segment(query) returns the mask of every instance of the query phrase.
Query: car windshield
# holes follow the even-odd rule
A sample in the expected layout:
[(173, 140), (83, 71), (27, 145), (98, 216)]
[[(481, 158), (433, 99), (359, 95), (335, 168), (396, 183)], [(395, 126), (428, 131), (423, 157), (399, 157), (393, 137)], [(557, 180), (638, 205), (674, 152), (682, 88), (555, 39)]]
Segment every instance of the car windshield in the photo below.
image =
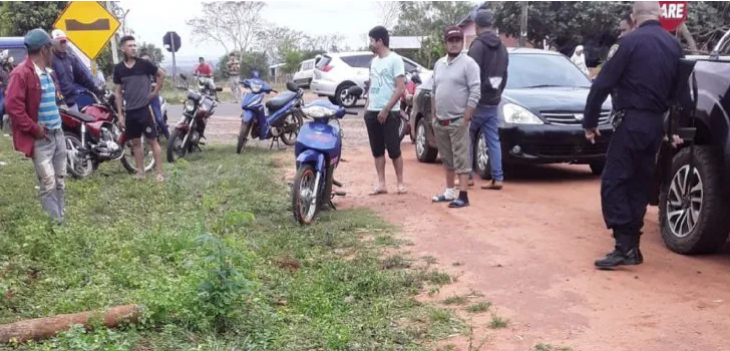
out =
[(590, 80), (568, 59), (562, 55), (542, 54), (510, 54), (509, 58), (508, 73), (508, 77), (506, 89), (520, 89), (546, 87), (582, 87), (589, 88), (591, 84)]

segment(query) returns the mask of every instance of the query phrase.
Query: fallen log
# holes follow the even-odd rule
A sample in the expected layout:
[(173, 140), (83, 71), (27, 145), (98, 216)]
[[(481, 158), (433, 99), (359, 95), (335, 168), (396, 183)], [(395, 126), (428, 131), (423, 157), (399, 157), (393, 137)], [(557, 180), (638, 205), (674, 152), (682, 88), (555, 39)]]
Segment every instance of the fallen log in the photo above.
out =
[(14, 342), (21, 343), (30, 340), (40, 340), (55, 337), (57, 333), (68, 330), (72, 325), (79, 324), (90, 330), (93, 321), (103, 321), (103, 325), (109, 328), (115, 328), (124, 323), (135, 323), (140, 316), (140, 311), (138, 305), (126, 305), (111, 308), (105, 312), (86, 312), (53, 316), (28, 320), (2, 325), (0, 325), (0, 343), (7, 343)]

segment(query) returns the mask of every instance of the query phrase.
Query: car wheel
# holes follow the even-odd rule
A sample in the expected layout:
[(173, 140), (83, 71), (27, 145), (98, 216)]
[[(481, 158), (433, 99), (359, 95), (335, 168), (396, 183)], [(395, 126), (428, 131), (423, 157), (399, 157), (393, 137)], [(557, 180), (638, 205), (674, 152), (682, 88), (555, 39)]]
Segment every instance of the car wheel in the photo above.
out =
[(592, 174), (599, 176), (601, 176), (605, 167), (605, 161), (601, 162), (598, 162), (590, 163), (590, 167)]
[(689, 175), (690, 148), (686, 148), (682, 150), (673, 158), (672, 165), (671, 181), (667, 184), (663, 184), (660, 196), (659, 218), (662, 237), (666, 245), (675, 253), (686, 254), (707, 253), (717, 251), (727, 239), (729, 226), (727, 212), (730, 207), (722, 191), (721, 163), (709, 146), (696, 146), (694, 150), (693, 161), (695, 168)]
[(416, 131), (416, 140), (415, 147), (417, 159), (421, 162), (428, 163), (432, 163), (436, 160), (438, 153), (438, 149), (429, 146), (427, 138), (427, 133), (426, 129), (425, 120), (422, 118), (418, 120)]
[(480, 177), (485, 180), (491, 180), (491, 169), (488, 150), (488, 146), (480, 130), (477, 135), (479, 136), (473, 146), (474, 163), (474, 167)]
[(346, 108), (350, 108), (354, 107), (357, 102), (358, 98), (348, 93), (347, 89), (355, 85), (353, 84), (343, 84), (337, 89), (335, 97), (336, 104), (342, 106)]

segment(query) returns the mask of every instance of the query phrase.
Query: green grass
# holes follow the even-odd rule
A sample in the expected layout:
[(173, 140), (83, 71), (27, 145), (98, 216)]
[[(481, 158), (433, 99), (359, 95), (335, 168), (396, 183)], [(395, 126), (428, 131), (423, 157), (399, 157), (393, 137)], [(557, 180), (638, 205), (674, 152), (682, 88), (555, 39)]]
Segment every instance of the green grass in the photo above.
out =
[[(116, 330), (97, 328), (90, 333), (76, 327), (52, 340), (11, 348), (22, 350), (176, 350), (430, 350), (429, 342), (464, 330), (460, 321), (450, 312), (416, 302), (413, 298), (429, 284), (447, 284), (451, 278), (443, 273), (403, 270), (406, 259), (391, 258), (392, 269), (384, 269), (383, 251), (397, 244), (392, 227), (367, 210), (325, 211), (317, 223), (303, 228), (293, 222), (287, 188), (276, 177), (272, 152), (252, 149), (242, 158), (230, 147), (210, 145), (203, 152), (165, 167), (168, 182), (159, 186), (153, 179), (134, 181), (118, 162), (103, 164), (89, 180), (67, 180), (67, 222), (63, 227), (52, 226), (41, 211), (35, 195), (32, 164), (13, 152), (9, 138), (0, 138), (0, 160), (9, 164), (0, 168), (0, 324), (32, 318), (94, 310), (125, 304), (143, 304), (144, 319), (136, 325)], [(365, 240), (376, 232), (377, 240)]]
[(463, 305), (467, 303), (469, 299), (465, 296), (451, 296), (453, 297), (446, 298), (443, 302), (444, 304), (449, 305)]
[(489, 310), (491, 306), (491, 302), (481, 302), (467, 307), (467, 312), (472, 313), (480, 313), (485, 312)]
[(543, 344), (541, 343), (537, 345), (534, 348), (535, 351), (572, 351), (572, 348), (568, 347), (555, 347), (549, 344)]
[(509, 325), (509, 320), (505, 319), (494, 314), (492, 314), (492, 318), (489, 324), (489, 327), (493, 329), (500, 329), (505, 328)]

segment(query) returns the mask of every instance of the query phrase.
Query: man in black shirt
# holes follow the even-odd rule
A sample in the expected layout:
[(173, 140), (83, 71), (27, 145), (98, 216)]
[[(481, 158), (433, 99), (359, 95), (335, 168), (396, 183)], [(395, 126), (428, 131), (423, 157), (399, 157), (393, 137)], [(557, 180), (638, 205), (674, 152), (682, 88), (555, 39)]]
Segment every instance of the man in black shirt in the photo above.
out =
[[(157, 99), (164, 82), (164, 72), (148, 60), (136, 59), (137, 47), (135, 40), (132, 36), (126, 36), (121, 39), (121, 44), (124, 60), (116, 65), (114, 69), (113, 80), (116, 85), (116, 102), (119, 115), (119, 124), (125, 129), (127, 137), (132, 141), (137, 173), (136, 178), (140, 179), (144, 178), (144, 157), (142, 147), (141, 138), (144, 134), (153, 151), (158, 182), (164, 182), (162, 171), (161, 149), (157, 139), (157, 134), (155, 122), (150, 104), (153, 99)], [(151, 76), (156, 76), (156, 83), (155, 90), (151, 90)]]

